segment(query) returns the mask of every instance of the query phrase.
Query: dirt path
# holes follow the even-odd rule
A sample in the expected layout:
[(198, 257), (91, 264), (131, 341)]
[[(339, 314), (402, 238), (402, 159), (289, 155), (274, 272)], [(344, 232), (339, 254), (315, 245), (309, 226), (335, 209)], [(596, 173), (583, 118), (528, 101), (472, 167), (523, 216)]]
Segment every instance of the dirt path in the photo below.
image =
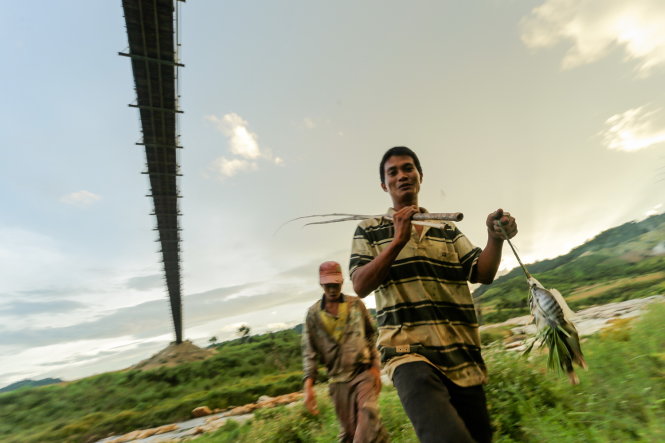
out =
[(264, 408), (270, 408), (281, 405), (294, 406), (302, 397), (302, 393), (296, 392), (275, 397), (262, 396), (257, 403), (252, 403), (225, 411), (217, 413), (213, 413), (205, 406), (197, 408), (193, 411), (193, 415), (202, 415), (202, 416), (185, 421), (148, 429), (133, 431), (127, 434), (112, 436), (97, 441), (96, 443), (107, 443), (148, 442), (157, 443), (176, 442), (193, 439), (198, 435), (218, 430), (229, 421), (235, 421), (241, 424), (253, 417), (253, 411)]
[(127, 434), (109, 437), (98, 441), (97, 443), (151, 442), (156, 443), (177, 442), (192, 439), (201, 434), (214, 431), (225, 425), (230, 420), (241, 423), (253, 417), (252, 413), (235, 416), (224, 416), (224, 413), (210, 415), (205, 417), (196, 418), (182, 422), (162, 426), (155, 428), (134, 431)]

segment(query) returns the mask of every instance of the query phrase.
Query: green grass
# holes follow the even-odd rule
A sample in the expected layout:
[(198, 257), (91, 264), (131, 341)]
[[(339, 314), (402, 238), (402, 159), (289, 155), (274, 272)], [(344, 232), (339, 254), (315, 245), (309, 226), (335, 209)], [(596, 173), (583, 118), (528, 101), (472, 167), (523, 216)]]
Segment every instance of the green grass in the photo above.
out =
[[(547, 371), (546, 354), (533, 353), (529, 358), (502, 350), (501, 346), (491, 345), (484, 352), (490, 375), (486, 389), (496, 442), (600, 442), (617, 441), (648, 442), (665, 441), (665, 321), (665, 303), (655, 304), (636, 322), (617, 322), (613, 329), (593, 336), (582, 344), (589, 370), (579, 371), (580, 385), (571, 387), (565, 375)], [(131, 371), (104, 374), (63, 385), (26, 389), (0, 395), (0, 442), (88, 442), (111, 435), (188, 419), (193, 408), (205, 404), (214, 409), (255, 401), (260, 394), (276, 395), (301, 389), (301, 371), (299, 335), (291, 330), (276, 334), (254, 337), (245, 344), (238, 341), (222, 344), (217, 355), (205, 361), (145, 372)], [(334, 442), (340, 429), (323, 383), (317, 387), (320, 415), (312, 418), (300, 403), (257, 412), (254, 419), (241, 425), (231, 422), (216, 432), (199, 438), (198, 442)], [(379, 402), (384, 423), (394, 442), (417, 442), (410, 423), (404, 413), (394, 388), (384, 387)]]
[[(244, 443), (262, 442), (281, 443), (327, 443), (336, 441), (339, 433), (339, 427), (333, 407), (327, 393), (327, 385), (316, 387), (318, 404), (320, 412), (318, 416), (310, 415), (301, 403), (295, 405), (257, 411), (254, 419), (241, 425), (234, 423), (228, 423), (216, 432), (205, 436), (195, 441), (205, 443), (229, 443), (233, 442)], [(410, 423), (403, 411), (395, 389), (391, 387), (384, 387), (379, 403), (382, 413), (383, 422), (391, 437), (393, 443), (417, 442), (417, 439)]]
[[(487, 349), (485, 354), (490, 374), (490, 381), (486, 388), (489, 409), (493, 421), (495, 442), (603, 442), (615, 441), (648, 442), (665, 441), (665, 325), (662, 320), (665, 316), (665, 304), (661, 303), (652, 307), (637, 323), (620, 325), (613, 333), (599, 334), (586, 341), (583, 348), (590, 369), (579, 373), (581, 385), (571, 386), (565, 376), (546, 370), (546, 355), (536, 355), (527, 359), (516, 353), (504, 352), (499, 346)], [(260, 412), (255, 419), (242, 425), (228, 424), (217, 432), (203, 437), (199, 441), (207, 443), (232, 442), (334, 442), (339, 427), (324, 387), (320, 387), (318, 396), (321, 413), (317, 418), (309, 415), (301, 404)], [(380, 400), (381, 415), (393, 442), (418, 442), (402, 408), (394, 388), (384, 387)]]

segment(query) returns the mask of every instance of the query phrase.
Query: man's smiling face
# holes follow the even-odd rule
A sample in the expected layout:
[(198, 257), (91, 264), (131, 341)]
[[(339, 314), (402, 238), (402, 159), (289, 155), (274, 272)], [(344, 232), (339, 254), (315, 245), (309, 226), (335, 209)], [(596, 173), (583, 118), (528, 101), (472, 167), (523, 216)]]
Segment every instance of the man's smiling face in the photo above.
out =
[(384, 164), (385, 180), (381, 185), (382, 189), (390, 194), (394, 206), (401, 204), (415, 204), (417, 201), (417, 197), (422, 179), (415, 165), (412, 157), (407, 155), (400, 156), (390, 156)]

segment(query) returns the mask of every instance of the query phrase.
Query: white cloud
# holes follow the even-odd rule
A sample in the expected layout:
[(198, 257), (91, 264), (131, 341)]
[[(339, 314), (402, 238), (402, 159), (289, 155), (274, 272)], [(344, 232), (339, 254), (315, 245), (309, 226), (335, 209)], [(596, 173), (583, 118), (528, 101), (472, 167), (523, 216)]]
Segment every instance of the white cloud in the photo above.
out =
[(290, 327), (294, 326), (289, 323), (283, 322), (277, 322), (275, 323), (270, 323), (266, 326), (267, 330), (272, 331), (277, 331), (289, 328)]
[(599, 60), (617, 46), (621, 47), (625, 53), (626, 60), (634, 60), (638, 62), (636, 70), (640, 76), (648, 76), (654, 67), (665, 64), (665, 2), (658, 0), (627, 1), (623, 0), (547, 0), (540, 6), (532, 10), (530, 15), (522, 19), (522, 40), (528, 47), (535, 48), (551, 47), (562, 41), (572, 41), (572, 46), (566, 53), (562, 62), (562, 68), (568, 69)]
[(317, 126), (315, 122), (312, 118), (306, 117), (303, 120), (304, 124), (307, 129), (313, 129)]
[(606, 128), (599, 134), (607, 148), (622, 151), (631, 152), (646, 148), (656, 144), (665, 142), (665, 114), (661, 108), (651, 109), (647, 106), (641, 106), (610, 117), (605, 122)]
[(101, 196), (85, 190), (74, 192), (63, 196), (59, 199), (63, 203), (78, 206), (87, 206), (101, 199)]
[(227, 177), (231, 177), (235, 175), (240, 172), (250, 171), (258, 169), (256, 162), (252, 162), (242, 159), (228, 159), (224, 157), (220, 157), (213, 162), (213, 169), (217, 172), (223, 176)]
[(243, 326), (250, 326), (245, 322), (236, 322), (234, 323), (225, 325), (225, 326), (220, 329), (224, 332), (230, 332), (237, 333), (238, 329)]
[(248, 122), (236, 113), (229, 113), (220, 118), (213, 115), (207, 117), (208, 120), (214, 122), (219, 130), (229, 138), (230, 148), (232, 153), (239, 156), (250, 159), (255, 159), (262, 155), (258, 144), (258, 136), (254, 133), (250, 132), (248, 128)]
[(645, 213), (645, 217), (651, 217), (649, 216), (660, 214), (662, 211), (663, 206), (662, 204), (658, 204), (656, 205), (647, 211)]
[[(32, 288), (42, 286), (56, 285), (66, 279), (62, 275), (64, 270), (72, 271), (72, 261), (59, 250), (55, 241), (50, 237), (34, 232), (19, 228), (0, 227), (0, 293), (9, 293), (18, 292)], [(34, 272), (36, 268), (40, 272)]]
[(278, 165), (283, 164), (283, 159), (279, 157), (273, 156), (272, 151), (268, 148), (259, 146), (257, 134), (250, 131), (248, 122), (236, 113), (230, 113), (220, 117), (213, 115), (206, 116), (207, 120), (213, 122), (220, 131), (228, 138), (230, 151), (236, 158), (230, 158), (220, 157), (214, 160), (212, 169), (225, 177), (231, 177), (241, 172), (245, 172), (258, 170), (258, 160), (268, 161)]

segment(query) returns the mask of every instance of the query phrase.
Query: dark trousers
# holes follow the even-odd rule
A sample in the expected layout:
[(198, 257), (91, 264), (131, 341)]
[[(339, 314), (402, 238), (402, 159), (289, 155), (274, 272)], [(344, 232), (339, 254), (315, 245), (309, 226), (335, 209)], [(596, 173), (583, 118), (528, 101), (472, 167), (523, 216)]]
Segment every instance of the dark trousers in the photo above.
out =
[(393, 382), (405, 410), (415, 429), (417, 435), (421, 443), (491, 442), (491, 428), (483, 386), (461, 387), (456, 385), (435, 368), (424, 362), (412, 362), (400, 365), (394, 371)]

